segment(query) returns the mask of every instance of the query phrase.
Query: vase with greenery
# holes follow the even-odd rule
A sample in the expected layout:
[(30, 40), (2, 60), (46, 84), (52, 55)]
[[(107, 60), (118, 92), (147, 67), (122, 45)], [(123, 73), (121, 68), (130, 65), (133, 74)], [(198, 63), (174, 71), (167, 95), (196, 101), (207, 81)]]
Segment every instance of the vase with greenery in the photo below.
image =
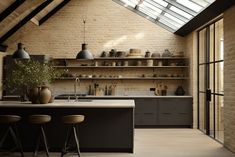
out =
[[(20, 89), (25, 96), (28, 92), (28, 95), (29, 99), (34, 98), (35, 94), (39, 92), (41, 87), (44, 86), (49, 85), (55, 78), (60, 76), (61, 72), (53, 67), (51, 64), (47, 63), (41, 63), (37, 61), (33, 60), (23, 60), (21, 61), (17, 61), (14, 63), (14, 67), (11, 73), (10, 77), (7, 81), (6, 85), (11, 89), (14, 90), (18, 90)], [(32, 103), (37, 103), (35, 99)], [(34, 97), (31, 95), (34, 94)]]

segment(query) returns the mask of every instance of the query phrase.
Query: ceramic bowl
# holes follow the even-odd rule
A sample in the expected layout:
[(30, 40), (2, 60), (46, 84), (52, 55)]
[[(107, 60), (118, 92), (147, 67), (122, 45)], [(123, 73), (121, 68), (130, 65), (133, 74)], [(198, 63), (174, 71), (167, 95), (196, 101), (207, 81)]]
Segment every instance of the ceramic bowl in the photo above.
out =
[(153, 52), (151, 56), (152, 57), (161, 57), (160, 53), (156, 52)]

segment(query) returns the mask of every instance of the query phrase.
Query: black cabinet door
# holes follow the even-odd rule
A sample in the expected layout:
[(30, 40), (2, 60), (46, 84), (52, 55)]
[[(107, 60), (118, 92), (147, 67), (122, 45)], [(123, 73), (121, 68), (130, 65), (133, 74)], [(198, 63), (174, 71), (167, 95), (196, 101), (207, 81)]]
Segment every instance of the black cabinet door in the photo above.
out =
[(142, 98), (144, 99), (135, 99), (135, 125), (157, 125), (158, 120), (157, 119), (157, 100), (155, 99), (146, 99)]
[(190, 98), (186, 99), (188, 98), (170, 98), (168, 99), (159, 99), (159, 124), (162, 125), (192, 125), (192, 99)]

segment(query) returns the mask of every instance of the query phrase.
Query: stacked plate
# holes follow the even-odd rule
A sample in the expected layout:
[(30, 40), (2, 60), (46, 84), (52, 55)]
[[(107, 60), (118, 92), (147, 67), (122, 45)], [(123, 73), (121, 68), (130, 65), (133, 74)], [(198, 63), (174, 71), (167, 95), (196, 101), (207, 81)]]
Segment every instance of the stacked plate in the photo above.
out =
[(144, 56), (142, 55), (141, 54), (141, 50), (139, 49), (130, 49), (130, 51), (128, 55), (127, 53), (127, 57), (134, 58), (140, 58)]

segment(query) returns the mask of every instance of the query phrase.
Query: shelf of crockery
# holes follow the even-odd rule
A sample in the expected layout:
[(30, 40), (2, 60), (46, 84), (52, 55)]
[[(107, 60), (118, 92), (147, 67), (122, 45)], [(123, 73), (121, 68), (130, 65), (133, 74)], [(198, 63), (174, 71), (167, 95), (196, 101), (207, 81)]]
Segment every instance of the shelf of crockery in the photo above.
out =
[[(187, 77), (90, 77), (92, 78), (86, 77), (77, 77), (81, 80), (186, 80), (190, 78)], [(57, 80), (73, 80), (77, 78), (75, 77), (61, 77), (59, 78), (55, 79)]]
[(54, 66), (52, 67), (59, 68), (187, 68), (190, 66)]

